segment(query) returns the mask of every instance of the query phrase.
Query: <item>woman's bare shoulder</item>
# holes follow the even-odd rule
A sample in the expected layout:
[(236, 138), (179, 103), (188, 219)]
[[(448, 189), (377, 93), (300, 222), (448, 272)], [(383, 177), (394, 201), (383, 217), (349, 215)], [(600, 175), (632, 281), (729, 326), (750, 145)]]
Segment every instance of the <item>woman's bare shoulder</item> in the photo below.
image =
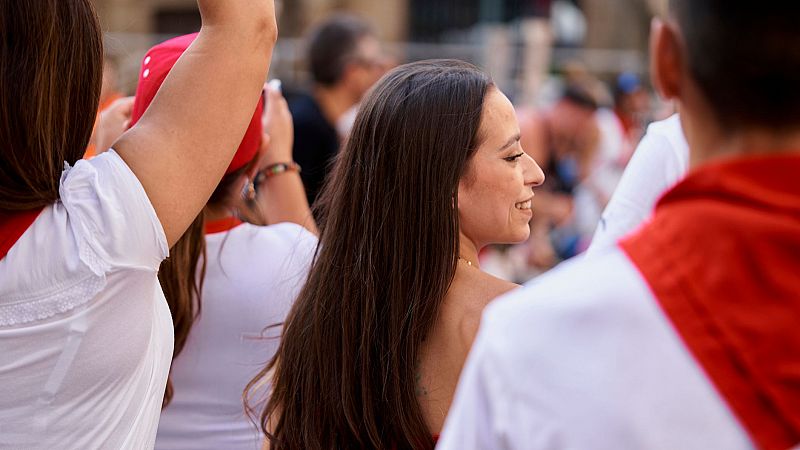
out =
[(519, 287), (520, 286), (476, 269), (469, 268), (469, 271), (461, 271), (457, 275), (449, 292), (447, 301), (450, 305), (451, 314), (458, 316), (457, 322), (460, 336), (464, 343), (471, 346), (479, 327), (483, 310), (495, 299)]

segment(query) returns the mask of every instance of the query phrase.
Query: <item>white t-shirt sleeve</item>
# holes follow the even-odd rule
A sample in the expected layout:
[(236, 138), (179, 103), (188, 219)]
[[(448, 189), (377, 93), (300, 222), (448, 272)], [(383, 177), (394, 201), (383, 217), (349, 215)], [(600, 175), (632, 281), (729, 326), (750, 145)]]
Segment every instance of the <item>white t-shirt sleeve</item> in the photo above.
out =
[(78, 161), (75, 166), (65, 170), (62, 176), (60, 189), (61, 203), (68, 213), (81, 257), (96, 274), (106, 273), (117, 268), (136, 268), (156, 270), (169, 253), (169, 249), (164, 231), (152, 205), (143, 187), (135, 175), (115, 151), (111, 150), (88, 161), (84, 160)]
[(659, 198), (685, 175), (688, 170), (689, 149), (682, 131), (679, 117), (675, 115), (668, 119), (652, 124), (633, 156), (600, 220), (590, 247), (586, 253), (590, 255), (614, 245), (620, 239), (632, 232), (650, 216)]

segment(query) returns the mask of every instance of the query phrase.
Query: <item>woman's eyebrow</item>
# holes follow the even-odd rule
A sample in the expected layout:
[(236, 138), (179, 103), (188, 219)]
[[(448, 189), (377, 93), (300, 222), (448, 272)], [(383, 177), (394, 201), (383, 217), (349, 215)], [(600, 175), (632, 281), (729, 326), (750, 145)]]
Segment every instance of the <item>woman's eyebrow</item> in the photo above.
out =
[(517, 134), (510, 138), (498, 151), (503, 151), (507, 149), (516, 143), (520, 141), (521, 137), (521, 133), (517, 133)]

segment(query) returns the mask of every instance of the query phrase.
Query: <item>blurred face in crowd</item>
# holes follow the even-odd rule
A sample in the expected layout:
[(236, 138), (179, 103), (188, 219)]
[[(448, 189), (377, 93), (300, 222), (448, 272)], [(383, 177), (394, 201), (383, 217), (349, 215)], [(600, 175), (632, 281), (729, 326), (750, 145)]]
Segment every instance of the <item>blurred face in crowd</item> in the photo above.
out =
[(386, 56), (384, 55), (382, 47), (377, 38), (373, 36), (365, 36), (359, 43), (357, 52), (349, 66), (347, 76), (348, 84), (356, 97), (360, 100), (366, 93), (389, 69)]
[(494, 87), (486, 95), (479, 133), (481, 143), (470, 162), (458, 188), (458, 204), (461, 232), (479, 248), (489, 243), (512, 243), (525, 241), (530, 235), (529, 223), (532, 217), (533, 187), (542, 184), (544, 177), (543, 172), (533, 159), (524, 152), (520, 144), (520, 131), (514, 108), (505, 95)]
[(551, 143), (558, 155), (583, 154), (595, 139), (598, 131), (595, 112), (590, 109), (582, 107), (569, 101), (562, 100), (554, 106), (549, 116), (550, 135)]

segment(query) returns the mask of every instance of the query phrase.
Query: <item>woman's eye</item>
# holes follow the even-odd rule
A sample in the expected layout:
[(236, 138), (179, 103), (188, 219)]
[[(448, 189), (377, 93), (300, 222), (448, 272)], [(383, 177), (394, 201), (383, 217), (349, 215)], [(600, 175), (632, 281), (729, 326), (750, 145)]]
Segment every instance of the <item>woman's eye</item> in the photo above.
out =
[(504, 158), (505, 161), (510, 162), (515, 162), (521, 158), (524, 154), (525, 153), (519, 153), (519, 154), (512, 156)]

